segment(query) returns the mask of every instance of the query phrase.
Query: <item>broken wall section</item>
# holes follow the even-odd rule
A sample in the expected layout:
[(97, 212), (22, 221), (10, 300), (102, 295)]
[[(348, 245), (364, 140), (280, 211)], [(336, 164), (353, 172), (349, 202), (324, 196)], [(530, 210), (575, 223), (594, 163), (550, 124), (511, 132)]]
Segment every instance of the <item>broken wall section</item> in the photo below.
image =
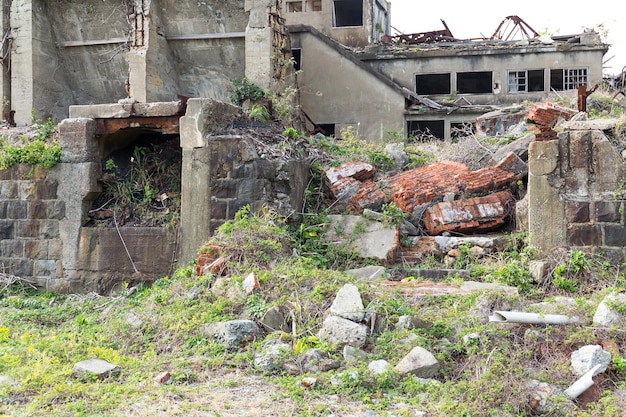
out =
[(615, 121), (597, 120), (565, 122), (557, 140), (535, 141), (530, 144), (528, 189), (529, 207), (529, 227), (531, 243), (546, 251), (559, 247), (574, 248), (605, 255), (611, 263), (617, 264), (626, 260), (626, 223), (623, 186), (626, 175), (626, 164), (621, 153), (624, 148), (622, 141), (614, 136)]

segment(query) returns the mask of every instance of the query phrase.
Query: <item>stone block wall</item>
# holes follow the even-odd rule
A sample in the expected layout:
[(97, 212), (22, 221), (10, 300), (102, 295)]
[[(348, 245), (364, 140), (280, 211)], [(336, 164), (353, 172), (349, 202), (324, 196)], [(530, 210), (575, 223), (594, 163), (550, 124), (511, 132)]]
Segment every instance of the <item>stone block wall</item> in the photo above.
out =
[(19, 165), (6, 170), (0, 170), (0, 239), (0, 271), (23, 277), (27, 277), (42, 287), (47, 287), (48, 279), (60, 277), (62, 273), (62, 259), (63, 245), (60, 233), (60, 220), (65, 217), (65, 202), (59, 198), (57, 191), (58, 183), (47, 178), (47, 170), (33, 169), (29, 166)]
[(604, 255), (612, 263), (617, 264), (626, 261), (626, 220), (623, 188), (626, 177), (626, 163), (622, 156), (623, 146), (614, 136), (615, 123), (594, 121), (582, 122), (567, 122), (556, 140), (531, 142), (529, 149), (529, 176), (528, 193), (530, 242), (547, 252), (557, 247), (566, 247)]

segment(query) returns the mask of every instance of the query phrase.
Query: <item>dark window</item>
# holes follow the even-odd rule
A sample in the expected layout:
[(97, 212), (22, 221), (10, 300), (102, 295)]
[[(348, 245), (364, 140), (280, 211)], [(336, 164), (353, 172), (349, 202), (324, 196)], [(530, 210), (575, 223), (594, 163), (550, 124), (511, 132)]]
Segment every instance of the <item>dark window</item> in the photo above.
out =
[(298, 48), (299, 49), (292, 49), (292, 56), (294, 60), (294, 69), (298, 72), (301, 68), (302, 50)]
[(474, 123), (468, 122), (458, 122), (454, 123), (451, 123), (451, 138), (458, 138), (470, 136), (475, 133), (475, 127)]
[(316, 134), (317, 132), (321, 133), (326, 136), (334, 136), (335, 134), (335, 124), (317, 124), (315, 130)]
[(334, 27), (363, 26), (363, 0), (336, 0), (333, 2), (334, 10), (333, 8), (334, 16)]
[(575, 90), (580, 86), (588, 86), (588, 73), (586, 68), (575, 68), (573, 69), (552, 69), (550, 72), (550, 88), (557, 91)]
[(307, 12), (312, 11), (322, 11), (322, 1), (320, 0), (307, 0), (306, 3), (306, 10)]
[(419, 140), (427, 139), (430, 137), (434, 137), (438, 139), (445, 139), (444, 120), (421, 120), (419, 121), (407, 121), (407, 128), (408, 136), (413, 137)]
[(449, 94), (451, 93), (450, 80), (450, 73), (445, 73), (443, 74), (422, 74), (416, 75), (416, 93), (420, 95)]
[(539, 70), (528, 70), (528, 92), (540, 92), (545, 91), (544, 70), (543, 69)]
[(493, 89), (492, 72), (488, 71), (483, 72), (467, 72), (457, 73), (457, 87), (458, 93), (482, 94), (487, 93), (492, 93)]
[(544, 70), (522, 70), (518, 71), (508, 71), (508, 93), (527, 92), (531, 92), (544, 91)]
[(287, 12), (289, 13), (302, 12), (302, 2), (301, 0), (297, 0), (293, 1), (293, 0), (287, 2)]

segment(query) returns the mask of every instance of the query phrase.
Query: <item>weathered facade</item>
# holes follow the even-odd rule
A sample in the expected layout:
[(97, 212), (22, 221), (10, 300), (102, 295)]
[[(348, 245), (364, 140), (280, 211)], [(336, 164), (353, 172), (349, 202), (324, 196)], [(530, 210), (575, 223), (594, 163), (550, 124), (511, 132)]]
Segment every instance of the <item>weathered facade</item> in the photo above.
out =
[(528, 204), (529, 210), (529, 227), (531, 242), (545, 251), (558, 247), (578, 248), (604, 255), (613, 263), (617, 264), (626, 260), (626, 221), (624, 215), (624, 179), (626, 175), (626, 164), (623, 157), (624, 143), (615, 139), (616, 120), (567, 121), (557, 139), (531, 142), (529, 149)]
[[(171, 273), (174, 267), (194, 259), (198, 250), (221, 224), (233, 217), (235, 212), (245, 205), (250, 205), (253, 210), (268, 206), (287, 217), (301, 212), (309, 167), (305, 160), (295, 158), (287, 160), (258, 154), (251, 138), (227, 132), (230, 123), (239, 116), (239, 108), (209, 99), (190, 99), (185, 110), (180, 102), (141, 104), (118, 104), (71, 107), (70, 117), (59, 125), (63, 162), (48, 170), (18, 165), (0, 172), (0, 271), (30, 280), (40, 287), (57, 291), (89, 291), (106, 292), (116, 284), (155, 280)], [(132, 144), (134, 135), (147, 131), (157, 134), (179, 134), (182, 152), (181, 228), (151, 227), (102, 227), (85, 226), (95, 198), (102, 192), (101, 180), (103, 153), (113, 145)]]

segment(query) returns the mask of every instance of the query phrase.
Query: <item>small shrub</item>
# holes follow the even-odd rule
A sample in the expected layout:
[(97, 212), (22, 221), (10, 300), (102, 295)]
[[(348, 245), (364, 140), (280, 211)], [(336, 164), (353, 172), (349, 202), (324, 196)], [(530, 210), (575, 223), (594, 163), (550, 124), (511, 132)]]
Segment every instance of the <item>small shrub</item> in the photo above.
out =
[(265, 92), (258, 86), (250, 81), (246, 78), (241, 79), (232, 81), (232, 88), (230, 94), (230, 99), (233, 104), (241, 105), (244, 101), (249, 100), (253, 102), (257, 101), (264, 97), (265, 97)]

